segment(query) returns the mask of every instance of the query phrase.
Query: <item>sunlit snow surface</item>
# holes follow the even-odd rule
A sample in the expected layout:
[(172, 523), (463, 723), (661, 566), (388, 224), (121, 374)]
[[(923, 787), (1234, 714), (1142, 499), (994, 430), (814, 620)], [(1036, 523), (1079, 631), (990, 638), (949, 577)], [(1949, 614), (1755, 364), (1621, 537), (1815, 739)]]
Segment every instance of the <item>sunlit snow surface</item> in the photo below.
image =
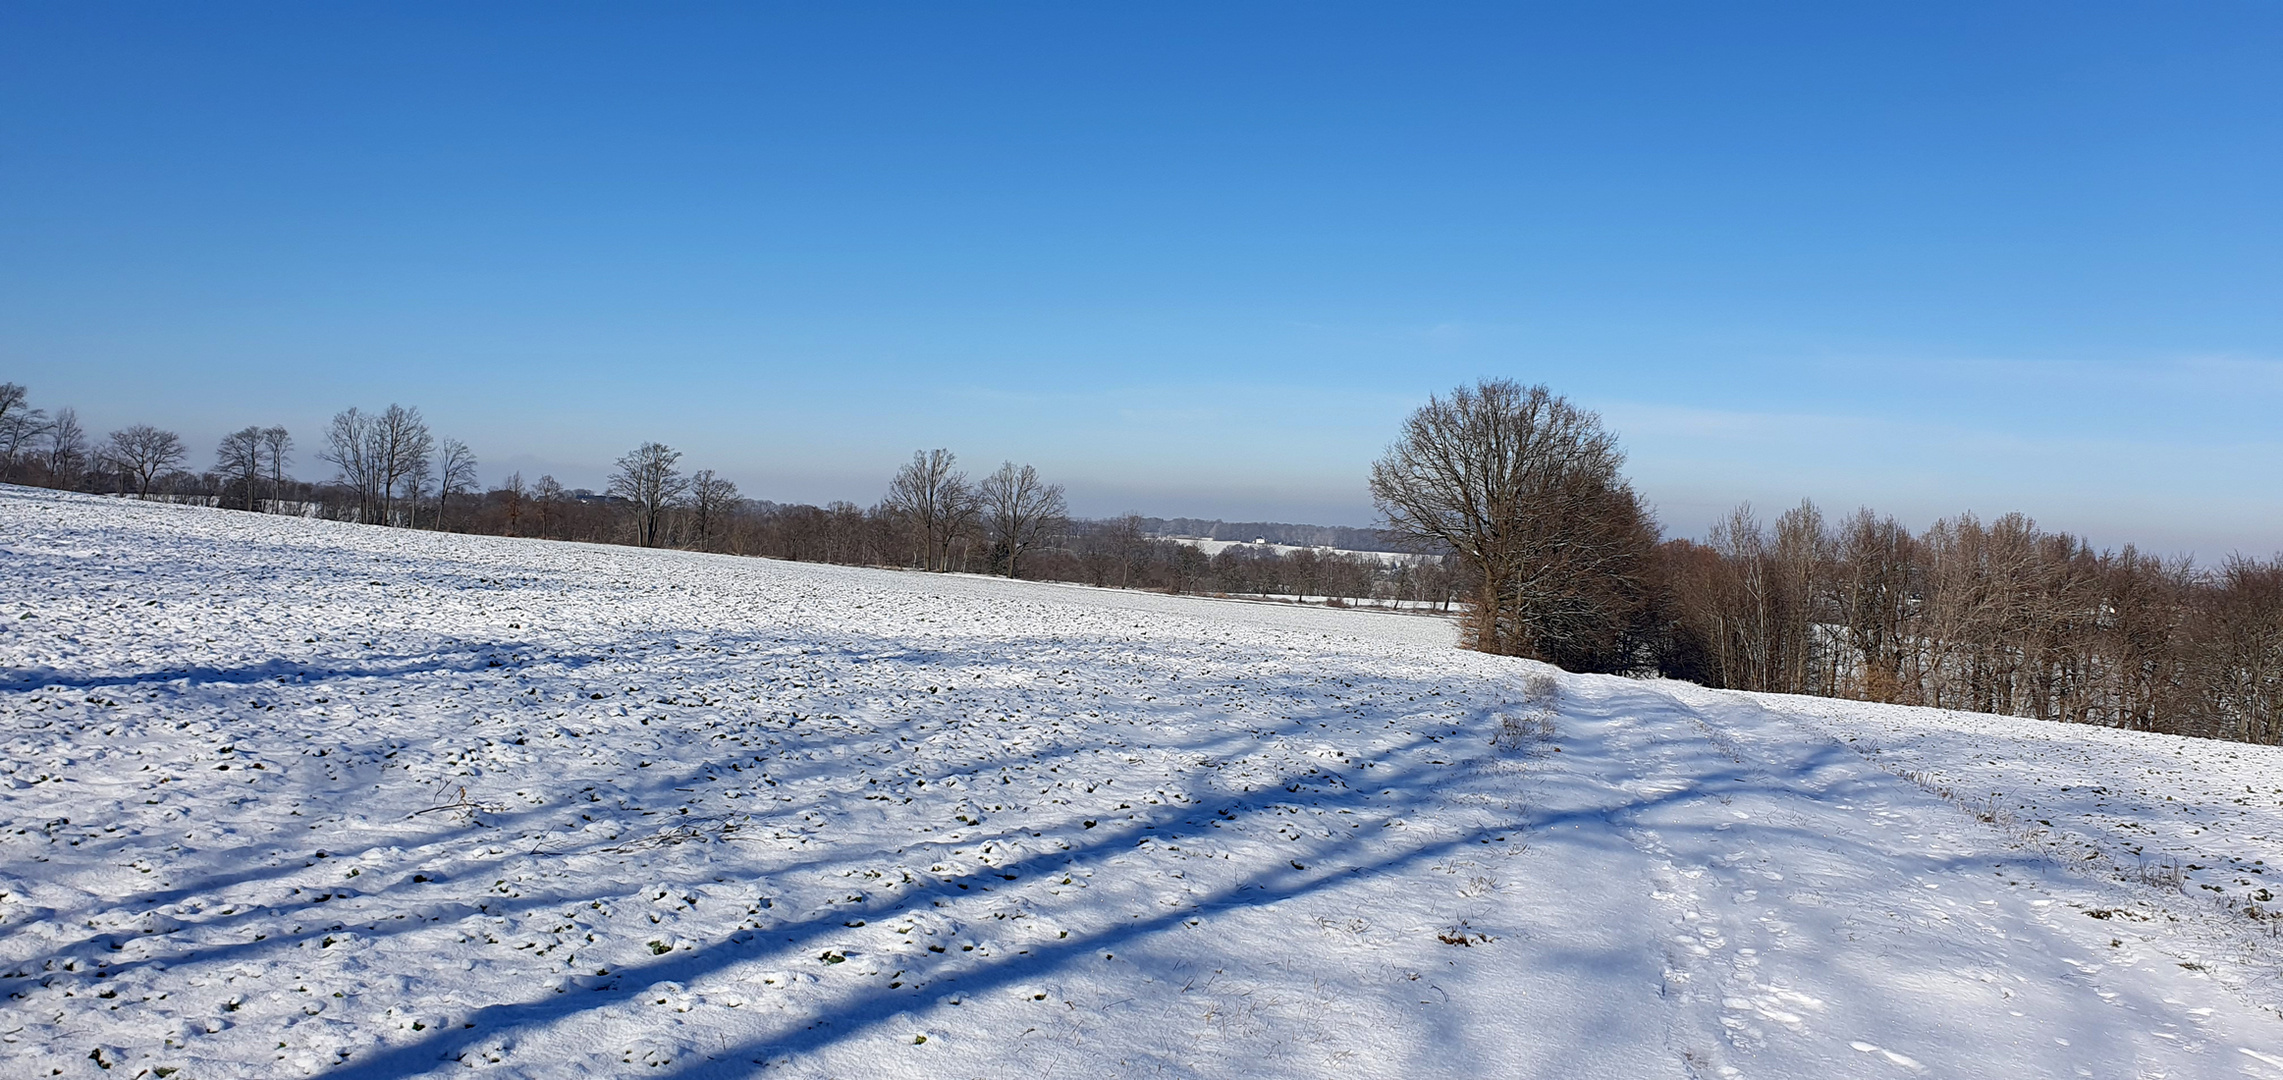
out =
[[(2273, 942), (2239, 907), (2283, 848), (2283, 756), (2271, 750), (1608, 678), (1564, 676), (1552, 737), (1492, 741), (1541, 666), (1458, 651), (1441, 620), (626, 549), (400, 531), (0, 488), (0, 993), (0, 1076), (402, 1076), (483, 1068), (508, 1075), (803, 1076), (2283, 1077)], [(2183, 891), (2118, 880), (2164, 855), (2194, 866)]]

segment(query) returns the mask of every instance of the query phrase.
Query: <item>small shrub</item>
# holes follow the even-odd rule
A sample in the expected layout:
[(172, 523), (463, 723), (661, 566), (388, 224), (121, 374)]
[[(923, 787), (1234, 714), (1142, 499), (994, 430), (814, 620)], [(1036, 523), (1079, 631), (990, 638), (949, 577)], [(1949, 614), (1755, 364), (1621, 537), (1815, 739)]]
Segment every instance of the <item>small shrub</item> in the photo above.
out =
[(2177, 859), (2168, 857), (2155, 862), (2141, 862), (2131, 876), (2146, 885), (2178, 891), (2182, 889), (2186, 878), (2186, 867)]

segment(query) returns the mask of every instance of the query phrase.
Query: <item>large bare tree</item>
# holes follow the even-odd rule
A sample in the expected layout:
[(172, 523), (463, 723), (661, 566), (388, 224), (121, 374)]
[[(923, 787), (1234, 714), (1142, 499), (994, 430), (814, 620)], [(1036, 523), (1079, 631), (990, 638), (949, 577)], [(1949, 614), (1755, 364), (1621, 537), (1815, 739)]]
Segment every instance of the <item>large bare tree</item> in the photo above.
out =
[(224, 479), (226, 486), (238, 490), (242, 509), (251, 511), (256, 508), (264, 473), (263, 433), (259, 426), (250, 426), (225, 436), (217, 447), (215, 471)]
[(543, 474), (533, 485), (529, 494), (540, 535), (550, 535), (560, 524), (564, 515), (564, 504), (568, 497), (568, 491), (550, 474)]
[(708, 548), (714, 534), (739, 499), (738, 489), (733, 482), (708, 469), (693, 473), (689, 487), (689, 517), (698, 547), (702, 550)]
[(496, 492), (503, 520), (505, 535), (519, 536), (530, 498), (530, 493), (520, 471), (511, 473)]
[(430, 473), (435, 445), (434, 439), (418, 409), (392, 404), (376, 417), (369, 434), (374, 443), (367, 453), (378, 469), (381, 486), (383, 519), (391, 524), (398, 521), (398, 502), (400, 498), (411, 504), (409, 517), (416, 519), (420, 491)]
[(618, 460), (609, 484), (609, 493), (627, 500), (633, 504), (637, 537), (642, 547), (656, 546), (662, 535), (666, 514), (687, 488), (687, 482), (675, 468), (681, 453), (659, 443), (647, 442)]
[(1007, 576), (1012, 578), (1018, 575), (1018, 562), (1025, 552), (1048, 541), (1067, 527), (1067, 512), (1063, 489), (1060, 484), (1047, 484), (1040, 480), (1033, 465), (1017, 466), (1009, 460), (983, 481), (979, 489), (983, 518), (995, 558), (1003, 559)]
[(0, 477), (12, 476), (19, 456), (34, 445), (34, 439), (46, 430), (45, 412), (29, 407), (28, 390), (20, 384), (0, 382)]
[(1620, 471), (1624, 457), (1597, 417), (1540, 387), (1525, 387), (1508, 380), (1488, 380), (1430, 401), (1407, 418), (1400, 437), (1372, 468), (1371, 490), (1391, 532), (1424, 550), (1447, 548), (1457, 554), (1473, 581), (1470, 619), (1474, 647), (1484, 651), (1530, 656), (1574, 667), (1606, 669), (1627, 665), (1627, 637), (1647, 601), (1647, 580), (1655, 544), (1655, 528)]
[(416, 499), (418, 483), (410, 493), (403, 490), (410, 481), (428, 474), (435, 442), (418, 409), (392, 404), (380, 413), (365, 413), (353, 407), (336, 415), (327, 428), (325, 446), (318, 456), (338, 468), (341, 482), (358, 493), (360, 520), (384, 524), (397, 523), (399, 496)]
[(359, 520), (372, 523), (379, 518), (381, 503), (381, 469), (371, 458), (374, 418), (354, 406), (335, 415), (326, 428), (324, 445), (318, 455), (320, 460), (334, 465), (338, 471), (338, 481), (355, 492), (358, 500)]
[(88, 457), (87, 434), (72, 407), (58, 408), (53, 420), (47, 425), (48, 447), (44, 457), (50, 483), (67, 486), (77, 483)]
[(294, 446), (293, 439), (284, 426), (273, 426), (261, 430), (261, 452), (272, 499), (282, 501), (287, 480), (287, 471)]
[(178, 465), (185, 459), (185, 449), (178, 435), (147, 424), (137, 424), (108, 434), (105, 447), (105, 455), (136, 483), (138, 498), (147, 498), (153, 479)]
[(892, 479), (883, 506), (906, 521), (913, 531), (922, 568), (929, 570), (949, 570), (952, 541), (973, 523), (980, 507), (964, 473), (956, 468), (956, 456), (946, 448), (919, 452)]
[(1905, 659), (1910, 650), (1909, 623), (1913, 609), (1910, 578), (1918, 557), (1914, 535), (1891, 516), (1881, 517), (1864, 507), (1840, 529), (1832, 591), (1848, 644), (1860, 667), (1852, 675), (1854, 694), (1872, 701), (1904, 701)]
[(445, 527), (445, 516), (449, 500), (453, 495), (471, 491), (477, 484), (477, 458), (466, 444), (455, 438), (445, 438), (441, 442), (438, 454), (438, 499), (436, 528)]

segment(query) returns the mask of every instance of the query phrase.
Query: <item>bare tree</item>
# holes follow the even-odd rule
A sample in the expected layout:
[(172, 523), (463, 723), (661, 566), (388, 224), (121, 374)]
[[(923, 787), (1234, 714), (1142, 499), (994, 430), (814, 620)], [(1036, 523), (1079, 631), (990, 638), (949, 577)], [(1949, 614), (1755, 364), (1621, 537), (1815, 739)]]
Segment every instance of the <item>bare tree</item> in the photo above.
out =
[(68, 486), (76, 483), (87, 462), (88, 450), (85, 431), (78, 420), (75, 408), (66, 407), (58, 409), (53, 420), (47, 425), (48, 447), (45, 457), (45, 464), (51, 483)]
[(1832, 581), (1832, 541), (1813, 502), (1805, 502), (1780, 517), (1771, 536), (1745, 503), (1711, 528), (1707, 546), (1719, 559), (1673, 587), (1681, 620), (1700, 636), (1708, 654), (1714, 682), (1731, 688), (1792, 693), (1829, 693), (1834, 656), (1816, 632), (1820, 607), (1837, 591)]
[(176, 434), (145, 424), (138, 424), (110, 433), (105, 448), (106, 456), (136, 483), (138, 498), (147, 498), (153, 479), (158, 475), (177, 466), (186, 456), (182, 441)]
[(1777, 518), (1770, 552), (1782, 602), (1781, 612), (1786, 647), (1782, 655), (1782, 681), (1791, 693), (1830, 694), (1834, 687), (1834, 658), (1826, 640), (1817, 628), (1835, 620), (1826, 599), (1832, 575), (1835, 542), (1820, 511), (1811, 500), (1802, 500), (1801, 504)]
[(650, 547), (658, 544), (667, 511), (687, 488), (687, 482), (674, 467), (681, 454), (660, 443), (648, 442), (619, 459), (609, 485), (609, 493), (626, 499), (634, 505), (636, 529), (640, 546)]
[(471, 450), (462, 441), (447, 437), (441, 441), (438, 459), (438, 512), (436, 527), (442, 528), (449, 498), (453, 495), (473, 490), (477, 482), (477, 461)]
[(518, 470), (508, 476), (496, 493), (504, 519), (505, 535), (521, 535), (521, 526), (530, 492)]
[(1304, 601), (1323, 592), (1324, 574), (1323, 558), (1314, 548), (1300, 548), (1282, 556), (1284, 580), (1299, 600)]
[(352, 407), (334, 416), (326, 429), (324, 446), (319, 452), (319, 459), (335, 466), (338, 471), (338, 481), (355, 492), (358, 500), (359, 520), (370, 523), (379, 520), (382, 504), (380, 467), (372, 460), (374, 418)]
[(984, 521), (996, 560), (1003, 560), (1008, 578), (1017, 577), (1019, 560), (1026, 551), (1049, 540), (1067, 527), (1067, 512), (1062, 485), (1042, 483), (1032, 465), (1017, 466), (1009, 460), (982, 482), (979, 493)]
[(395, 523), (397, 499), (401, 496), (412, 504), (411, 517), (417, 518), (418, 497), (431, 468), (435, 442), (417, 407), (408, 408), (393, 403), (377, 416), (369, 431), (372, 442), (367, 454), (378, 468), (381, 487), (383, 518), (389, 523)]
[(736, 485), (727, 479), (717, 476), (712, 469), (697, 471), (691, 478), (689, 486), (689, 504), (690, 522), (700, 549), (706, 549), (712, 536), (739, 497)]
[(1143, 519), (1138, 513), (1129, 512), (1108, 522), (1101, 535), (1118, 575), (1117, 585), (1122, 588), (1132, 585), (1135, 576), (1150, 554), (1150, 538)]
[(1842, 528), (1838, 541), (1838, 569), (1835, 586), (1838, 614), (1857, 665), (1853, 693), (1867, 700), (1893, 702), (1906, 700), (1904, 680), (1906, 654), (1910, 653), (1909, 623), (1912, 611), (1911, 580), (1918, 555), (1915, 537), (1892, 517), (1881, 518), (1865, 507)]
[(550, 474), (545, 474), (532, 486), (530, 497), (535, 509), (539, 527), (543, 535), (550, 534), (560, 523), (562, 516), (562, 503), (567, 497), (566, 489)]
[(13, 475), (18, 458), (33, 445), (36, 438), (46, 430), (45, 411), (29, 408), (27, 387), (10, 382), (0, 384), (0, 477)]
[(1455, 390), (1448, 399), (1434, 398), (1407, 418), (1401, 437), (1372, 468), (1371, 489), (1391, 532), (1425, 550), (1448, 548), (1458, 555), (1475, 581), (1472, 628), (1476, 649), (1531, 656), (1579, 668), (1623, 667), (1628, 633), (1646, 604), (1647, 575), (1655, 543), (1654, 525), (1619, 471), (1624, 457), (1596, 417), (1544, 389), (1496, 379)]
[(922, 567), (928, 570), (949, 570), (951, 544), (974, 520), (980, 508), (963, 472), (956, 469), (956, 455), (945, 449), (920, 452), (892, 478), (883, 508), (906, 519), (913, 531)]
[[(399, 495), (408, 480), (428, 475), (435, 441), (417, 409), (393, 404), (378, 414), (366, 414), (353, 407), (336, 415), (327, 428), (325, 448), (320, 451), (320, 459), (337, 466), (340, 482), (357, 492), (360, 521), (385, 524), (396, 522)], [(415, 483), (412, 497), (416, 499), (420, 484)]]
[(2192, 613), (2187, 601), (2193, 593), (2193, 571), (2185, 558), (2165, 559), (2127, 547), (2106, 561), (2103, 586), (2100, 668), (2109, 673), (2103, 696), (2107, 699), (2105, 722), (2113, 726), (2150, 731), (2179, 731), (2172, 725), (2188, 658), (2182, 644), (2184, 627)]
[(294, 442), (284, 426), (273, 426), (261, 430), (261, 450), (266, 476), (273, 501), (282, 501)]
[(249, 511), (255, 509), (264, 472), (263, 437), (261, 427), (250, 426), (225, 436), (217, 447), (215, 471), (223, 478), (225, 485), (238, 489), (242, 508)]
[(422, 499), (429, 491), (429, 482), (432, 476), (432, 462), (428, 455), (422, 455), (408, 463), (408, 470), (401, 487), (408, 507), (404, 523), (409, 527), (418, 527)]
[(2264, 562), (2236, 555), (2226, 561), (2209, 591), (2208, 614), (2194, 630), (2192, 641), (2199, 696), (2195, 704), (2211, 733), (2251, 742), (2273, 744), (2283, 740), (2283, 556)]
[(2080, 538), (2044, 530), (2020, 513), (1985, 521), (1969, 513), (1941, 519), (1917, 535), (1866, 510), (1823, 537), (1812, 508), (1804, 506), (1776, 522), (1773, 538), (1742, 510), (1716, 529), (1708, 546), (1679, 541), (1663, 546), (1665, 573), (1680, 616), (1662, 639), (1661, 669), (1730, 686), (1838, 695), (2187, 735), (2265, 742), (2283, 739), (2283, 561), (2231, 560), (2215, 572), (2198, 572), (2186, 558), (2160, 558), (2133, 549), (2096, 552)]

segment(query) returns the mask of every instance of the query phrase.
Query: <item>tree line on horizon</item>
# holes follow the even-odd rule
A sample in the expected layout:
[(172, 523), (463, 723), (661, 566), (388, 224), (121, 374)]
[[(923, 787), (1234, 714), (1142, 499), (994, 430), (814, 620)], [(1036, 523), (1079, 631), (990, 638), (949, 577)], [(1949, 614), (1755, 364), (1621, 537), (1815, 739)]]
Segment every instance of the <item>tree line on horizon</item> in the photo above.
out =
[(443, 527), (454, 497), (475, 489), (477, 458), (463, 441), (435, 436), (417, 409), (393, 404), (374, 414), (352, 407), (335, 416), (323, 433), (317, 459), (339, 470), (332, 483), (310, 483), (289, 474), (298, 445), (285, 427), (252, 425), (225, 435), (216, 446), (212, 469), (188, 470), (191, 449), (178, 434), (147, 424), (133, 424), (96, 439), (82, 427), (73, 407), (58, 408), (53, 416), (31, 406), (25, 386), (0, 382), (0, 481), (71, 490), (114, 493), (235, 508), (398, 525)]
[[(0, 383), (0, 481), (392, 526), (693, 550), (804, 561), (977, 573), (1113, 587), (1449, 609), (1458, 597), (1447, 568), (1436, 558), (1388, 559), (1318, 548), (1281, 551), (1262, 545), (1231, 545), (1216, 554), (1160, 534), (1168, 523), (1131, 514), (1098, 521), (1070, 517), (1061, 485), (1048, 483), (1032, 466), (1008, 462), (979, 480), (971, 480), (948, 449), (922, 451), (890, 477), (884, 497), (869, 507), (843, 501), (817, 506), (746, 498), (730, 480), (707, 468), (684, 473), (681, 453), (660, 442), (644, 443), (615, 462), (604, 492), (566, 487), (550, 475), (527, 482), (519, 472), (486, 492), (475, 483), (476, 457), (462, 441), (434, 436), (417, 408), (347, 409), (331, 418), (315, 457), (333, 471), (328, 481), (299, 480), (290, 473), (296, 444), (284, 427), (251, 427), (223, 438), (211, 469), (190, 471), (188, 446), (178, 436), (144, 424), (129, 428), (101, 441), (88, 439), (69, 408), (50, 416), (30, 406), (23, 386)], [(1320, 527), (1246, 523), (1242, 529), (1272, 533), (1278, 541), (1348, 535)], [(1188, 527), (1221, 525), (1180, 519)]]
[(1393, 604), (1462, 612), (1463, 644), (1480, 651), (1546, 660), (1572, 670), (1661, 675), (1724, 688), (1831, 696), (2265, 743), (2283, 742), (2283, 557), (2231, 556), (2215, 568), (2135, 550), (2105, 551), (2012, 513), (1989, 521), (1964, 513), (1915, 532), (1867, 509), (1835, 522), (1806, 501), (1766, 523), (1742, 505), (1700, 540), (1668, 539), (1622, 473), (1624, 455), (1598, 418), (1545, 389), (1491, 379), (1434, 399), (1411, 415), (1370, 476), (1375, 503), (1410, 558), (1232, 543), (1216, 554), (1154, 533), (1222, 524), (1123, 516), (1097, 522), (1069, 517), (1061, 487), (1010, 461), (974, 482), (947, 449), (916, 452), (872, 506), (783, 504), (748, 498), (710, 469), (683, 473), (678, 450), (648, 442), (618, 460), (603, 494), (513, 475), (493, 490), (477, 491), (474, 455), (458, 440), (434, 438), (416, 409), (344, 410), (325, 430), (317, 456), (335, 475), (318, 483), (290, 476), (294, 440), (282, 427), (250, 426), (223, 438), (210, 471), (188, 472), (187, 449), (174, 434), (140, 424), (92, 440), (69, 409), (33, 410), (22, 386), (0, 383), (0, 480), (404, 527), (676, 548), (793, 560), (973, 573), (1175, 592)]

